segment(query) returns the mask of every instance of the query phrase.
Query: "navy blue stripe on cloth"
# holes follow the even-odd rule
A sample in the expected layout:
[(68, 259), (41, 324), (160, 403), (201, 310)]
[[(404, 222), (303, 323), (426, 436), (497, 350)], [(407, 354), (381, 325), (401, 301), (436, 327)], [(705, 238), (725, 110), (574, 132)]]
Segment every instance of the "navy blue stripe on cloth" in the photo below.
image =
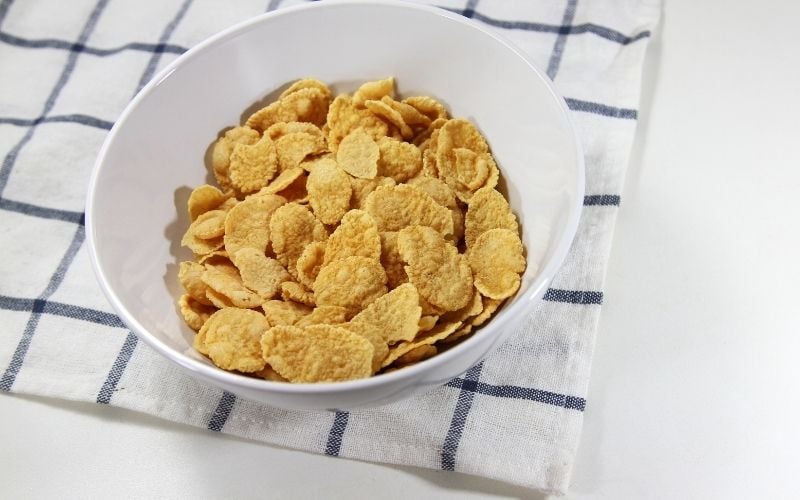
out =
[(0, 117), (0, 124), (8, 124), (18, 126), (34, 126), (43, 123), (76, 123), (105, 130), (109, 130), (113, 127), (113, 122), (82, 114), (72, 114), (68, 115), (57, 115), (46, 117), (41, 117), (34, 119), (27, 119)]
[(0, 42), (13, 46), (24, 48), (37, 49), (42, 48), (68, 50), (74, 53), (81, 53), (101, 57), (111, 56), (129, 50), (147, 52), (160, 52), (164, 53), (181, 54), (189, 49), (173, 44), (157, 44), (137, 42), (131, 42), (117, 47), (105, 49), (88, 46), (81, 42), (75, 43), (57, 39), (28, 39), (0, 31)]
[(123, 346), (118, 354), (104, 383), (96, 398), (96, 402), (100, 404), (109, 404), (113, 395), (128, 363), (138, 343), (136, 335), (129, 331), (124, 342)]
[[(75, 67), (80, 52), (71, 52), (63, 69), (54, 87), (46, 101), (40, 116), (46, 116), (54, 106), (57, 98), (69, 79)], [(17, 157), (22, 148), (29, 142), (33, 135), (36, 126), (31, 126), (23, 137), (9, 152), (4, 159), (0, 171), (0, 196), (1, 198)], [(79, 36), (78, 44), (82, 44), (86, 42), (93, 31), (101, 14), (107, 5), (109, 0), (99, 0), (92, 11)]]
[(483, 365), (483, 363), (479, 363), (468, 370), (463, 378), (456, 379), (458, 384), (452, 387), (460, 388), (460, 390), (449, 428), (442, 447), (440, 468), (444, 470), (455, 470), (456, 456), (466, 421), (472, 406), (473, 399), (475, 394), (474, 388), (478, 382)]
[(587, 101), (566, 97), (565, 101), (570, 110), (590, 113), (615, 118), (636, 120), (638, 116), (637, 109), (619, 108), (599, 103)]
[(270, 12), (276, 10), (280, 5), (282, 1), (283, 0), (270, 0), (265, 11), (266, 12)]
[(212, 431), (219, 432), (222, 430), (230, 415), (237, 399), (235, 395), (227, 391), (223, 391), (223, 393), (214, 412), (208, 422), (207, 429)]
[(585, 195), (583, 205), (586, 206), (620, 206), (621, 197), (618, 195), (601, 194), (603, 195)]
[[(116, 384), (121, 377), (133, 353), (136, 343), (135, 337), (132, 337), (133, 341), (132, 347), (125, 343), (118, 354), (115, 362), (97, 396), (97, 402), (109, 403), (112, 396)], [(180, 22), (184, 17), (193, 0), (184, 0), (175, 15), (164, 29), (159, 39), (159, 46), (163, 46), (169, 39)], [(162, 52), (156, 50), (151, 56), (145, 69), (140, 78), (136, 92), (138, 92), (151, 79), (160, 60)], [(223, 395), (223, 399), (227, 396)], [(224, 424), (224, 420), (220, 426)]]
[(478, 4), (478, 0), (468, 0), (467, 4), (461, 13), (464, 17), (471, 18), (473, 17)]
[(632, 36), (628, 36), (610, 28), (591, 23), (585, 23), (569, 26), (531, 22), (519, 21), (498, 20), (482, 14), (476, 11), (473, 15), (473, 18), (491, 26), (512, 30), (518, 30), (549, 33), (562, 33), (566, 35), (575, 35), (592, 34), (612, 42), (618, 43), (622, 45), (626, 45), (651, 36), (651, 31), (643, 31)]
[(46, 301), (58, 288), (62, 282), (67, 271), (85, 238), (85, 229), (84, 225), (78, 225), (70, 244), (58, 265), (47, 286), (40, 296), (32, 303), (30, 316), (10, 362), (0, 380), (0, 391), (10, 391), (21, 368), (33, 338), (41, 316), (45, 311)]
[(327, 443), (326, 442), (325, 454), (331, 456), (338, 456), (340, 452), (343, 436), (348, 424), (349, 412), (336, 410), (335, 413), (333, 422), (329, 432)]
[(467, 383), (463, 378), (457, 378), (450, 381), (446, 384), (447, 387), (458, 388), (476, 393), (500, 398), (529, 400), (580, 411), (585, 411), (586, 400), (580, 397), (561, 394), (532, 388), (509, 385), (496, 385), (480, 382), (475, 382)]
[(581, 291), (557, 289), (549, 288), (543, 297), (543, 300), (557, 302), (586, 305), (602, 305), (603, 299), (603, 293), (596, 291)]
[(77, 224), (83, 225), (85, 220), (84, 213), (50, 208), (2, 198), (0, 198), (0, 209), (46, 219), (60, 220)]
[(577, 0), (568, 0), (562, 20), (562, 25), (563, 29), (559, 30), (549, 62), (546, 72), (548, 76), (551, 80), (555, 78), (559, 68), (567, 38), (571, 24), (574, 19), (577, 5)]
[(5, 296), (0, 296), (0, 309), (6, 310), (34, 312), (35, 311), (41, 314), (48, 314), (95, 323), (106, 326), (118, 328), (126, 328), (119, 317), (111, 313), (69, 304), (53, 301), (41, 299), (28, 299)]
[(0, 4), (0, 24), (1, 26), (6, 16), (10, 6), (13, 2), (13, 0), (3, 0)]

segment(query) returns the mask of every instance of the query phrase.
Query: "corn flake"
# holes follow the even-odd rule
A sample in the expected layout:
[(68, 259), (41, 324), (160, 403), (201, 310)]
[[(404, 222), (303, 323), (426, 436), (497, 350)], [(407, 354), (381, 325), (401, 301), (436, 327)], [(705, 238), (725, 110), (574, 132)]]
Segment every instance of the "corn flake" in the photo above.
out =
[(307, 287), (312, 288), (318, 274), (323, 264), (326, 250), (326, 243), (317, 241), (308, 244), (303, 250), (296, 262), (297, 277), (298, 281)]
[(318, 305), (333, 305), (346, 308), (350, 314), (355, 314), (376, 299), (387, 292), (386, 284), (387, 280), (384, 269), (377, 260), (365, 257), (353, 256), (344, 259), (336, 260), (321, 268), (313, 287)]
[(225, 221), (225, 231), (224, 242), (226, 251), (234, 260), (238, 251), (243, 248), (253, 248), (264, 254), (270, 239), (269, 224), (273, 213), (286, 203), (285, 198), (277, 195), (267, 194), (265, 195), (251, 196), (240, 202), (228, 212)]
[(366, 179), (373, 179), (377, 174), (378, 168), (379, 148), (375, 141), (364, 129), (359, 127), (354, 130), (344, 137), (339, 145), (336, 155), (336, 160), (339, 166), (346, 172), (354, 177)]
[(292, 278), (284, 267), (276, 260), (265, 256), (263, 252), (251, 247), (244, 247), (237, 252), (235, 258), (242, 282), (248, 289), (252, 290), (266, 300), (273, 298), (280, 289), (282, 283)]
[(444, 235), (453, 235), (453, 222), (449, 210), (436, 203), (431, 197), (421, 190), (413, 186), (403, 184), (392, 187), (379, 187), (366, 198), (365, 208), (375, 219), (380, 231), (397, 231), (409, 226), (418, 225), (431, 227)]
[(311, 307), (315, 306), (315, 300), (313, 292), (307, 289), (302, 285), (298, 283), (290, 281), (287, 281), (281, 284), (281, 297), (286, 301), (291, 301), (307, 305)]
[(470, 200), (465, 217), (465, 239), (468, 249), (472, 246), (477, 238), (484, 232), (496, 228), (508, 229), (516, 233), (518, 232), (518, 223), (507, 201), (501, 193), (491, 188), (484, 188), (477, 191)]
[(263, 369), (265, 364), (261, 351), (261, 339), (269, 326), (265, 317), (256, 311), (234, 308), (225, 308), (216, 312), (206, 321), (197, 337), (202, 343), (205, 352), (214, 364), (223, 369), (244, 372), (256, 372)]
[(309, 175), (307, 185), (309, 202), (317, 218), (324, 224), (336, 224), (349, 209), (352, 190), (349, 176), (333, 161), (319, 162)]
[(261, 339), (263, 358), (275, 371), (292, 382), (296, 383), (341, 381), (369, 377), (372, 373), (371, 364), (374, 349), (368, 340), (343, 328), (330, 325), (310, 325), (305, 327), (287, 326), (278, 326), (270, 328)]
[(323, 266), (333, 261), (351, 256), (361, 256), (377, 260), (381, 257), (381, 242), (376, 223), (373, 217), (367, 212), (360, 210), (350, 210), (342, 218), (341, 223), (328, 239), (325, 250)]
[(378, 140), (377, 145), (379, 149), (379, 156), (377, 164), (377, 171), (378, 175), (392, 178), (398, 183), (404, 182), (418, 174), (422, 168), (422, 155), (419, 149), (413, 144), (385, 137)]
[(252, 145), (236, 144), (230, 157), (229, 173), (231, 185), (239, 192), (245, 194), (255, 192), (267, 185), (270, 179), (274, 177), (278, 169), (278, 162), (275, 145), (267, 136)]
[(312, 308), (306, 305), (290, 301), (276, 300), (268, 300), (262, 304), (262, 308), (268, 321), (271, 326), (284, 325), (293, 325), (312, 312)]
[(187, 294), (183, 294), (179, 300), (179, 308), (184, 320), (189, 327), (196, 331), (200, 330), (205, 322), (216, 310), (214, 307), (200, 303)]
[(469, 249), (468, 256), (469, 263), (475, 277), (475, 286), (482, 295), (494, 299), (504, 299), (514, 294), (520, 286), (521, 279), (520, 274), (525, 270), (525, 260), (523, 256), (523, 246), (517, 233), (511, 230), (498, 228), (483, 232)]
[(230, 198), (215, 187), (206, 184), (198, 187), (193, 190), (190, 195), (187, 202), (187, 207), (190, 218), (193, 222), (197, 217), (206, 212), (213, 210), (217, 208)]

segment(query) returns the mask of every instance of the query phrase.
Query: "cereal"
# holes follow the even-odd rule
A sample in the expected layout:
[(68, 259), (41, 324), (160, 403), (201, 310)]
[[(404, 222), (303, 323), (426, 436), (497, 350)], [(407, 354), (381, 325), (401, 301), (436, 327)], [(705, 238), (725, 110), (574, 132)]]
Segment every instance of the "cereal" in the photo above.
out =
[(226, 251), (234, 260), (238, 251), (243, 248), (253, 248), (264, 254), (270, 239), (269, 224), (274, 213), (287, 202), (284, 197), (268, 194), (267, 195), (251, 196), (239, 203), (228, 212), (225, 222), (225, 229), (224, 242)]
[[(202, 276), (203, 281), (215, 294), (221, 295), (234, 306), (238, 308), (252, 308), (260, 306), (264, 300), (259, 295), (245, 287), (241, 279), (238, 275), (232, 275), (225, 272), (216, 267), (207, 266)], [(214, 301), (207, 293), (208, 298)]]
[(514, 294), (520, 285), (520, 274), (525, 270), (525, 260), (523, 256), (523, 247), (518, 235), (511, 230), (498, 228), (485, 231), (478, 237), (470, 248), (468, 254), (468, 261), (475, 277), (475, 287), (485, 296), (494, 299), (504, 299)]
[(437, 231), (425, 226), (411, 226), (400, 231), (398, 235), (398, 246), (401, 256), (408, 264), (405, 268), (410, 280), (417, 288), (420, 295), (433, 305), (449, 311), (457, 310), (467, 305), (472, 298), (473, 288), (472, 272), (464, 255), (458, 253), (456, 247), (446, 241)]
[(205, 271), (205, 266), (194, 262), (186, 261), (180, 263), (178, 273), (178, 278), (183, 288), (190, 297), (201, 304), (208, 305), (212, 305), (206, 296), (206, 291), (208, 287), (202, 280), (202, 276)]
[(208, 319), (216, 310), (214, 307), (200, 303), (187, 294), (183, 294), (179, 300), (179, 308), (184, 320), (189, 327), (196, 331), (199, 331)]
[(308, 87), (297, 89), (283, 96), (277, 101), (257, 111), (247, 119), (246, 126), (261, 132), (268, 130), (270, 126), (282, 122), (308, 122), (321, 126), (325, 121), (330, 101), (330, 94), (318, 88)]
[(270, 300), (262, 303), (262, 308), (268, 321), (272, 326), (281, 325), (294, 325), (306, 316), (310, 315), (313, 310), (309, 306), (289, 301), (275, 300)]
[(313, 287), (318, 305), (334, 305), (344, 307), (352, 315), (363, 309), (378, 297), (387, 292), (386, 284), (387, 280), (385, 272), (378, 260), (359, 256), (353, 256), (334, 261), (321, 268)]
[(354, 130), (342, 139), (336, 154), (336, 160), (341, 168), (350, 175), (357, 178), (370, 179), (375, 178), (378, 168), (379, 148), (374, 140), (364, 129), (359, 127)]
[(431, 227), (444, 235), (453, 235), (453, 222), (449, 211), (435, 202), (431, 197), (421, 190), (413, 186), (402, 184), (391, 187), (379, 187), (366, 198), (365, 205), (365, 210), (375, 218), (380, 231), (397, 231), (409, 226), (418, 225)]
[(380, 232), (381, 248), (381, 254), (380, 261), (385, 270), (387, 277), (387, 283), (390, 289), (395, 288), (404, 283), (408, 283), (408, 277), (405, 270), (405, 263), (400, 254), (397, 242), (397, 232)]
[(357, 108), (354, 104), (354, 99), (346, 95), (340, 95), (335, 98), (331, 104), (327, 118), (328, 133), (327, 137), (329, 149), (335, 153), (339, 144), (352, 130), (361, 127), (376, 140), (386, 135), (388, 131), (387, 124), (367, 110)]
[(269, 222), (269, 230), (272, 240), (272, 248), (276, 255), (278, 261), (285, 266), (289, 273), (294, 277), (297, 273), (296, 262), (307, 245), (316, 241), (323, 241), (327, 239), (327, 234), (324, 227), (305, 206), (294, 203), (289, 203), (276, 210)]
[(326, 248), (326, 243), (317, 241), (308, 244), (298, 258), (296, 264), (296, 268), (298, 281), (307, 287), (312, 288), (318, 274), (323, 264)]
[(323, 266), (333, 261), (351, 256), (361, 256), (379, 260), (381, 255), (381, 242), (376, 223), (373, 217), (367, 212), (360, 210), (350, 210), (342, 218), (341, 223), (329, 238), (325, 250)]
[(289, 281), (287, 281), (281, 284), (281, 297), (286, 301), (291, 301), (307, 305), (313, 307), (315, 303), (314, 293), (307, 289), (301, 284)]
[(256, 372), (263, 369), (265, 364), (261, 351), (260, 343), (262, 336), (269, 326), (265, 317), (256, 311), (234, 308), (225, 308), (216, 312), (206, 321), (197, 337), (202, 343), (205, 351), (214, 364), (223, 369), (244, 372)]
[(209, 185), (203, 185), (194, 189), (191, 193), (187, 202), (187, 207), (189, 215), (192, 221), (196, 220), (198, 216), (206, 212), (216, 209), (226, 201), (229, 197), (213, 186)]
[(337, 306), (318, 306), (309, 314), (301, 318), (297, 321), (296, 325), (301, 327), (316, 324), (328, 324), (333, 325), (342, 324), (346, 322), (347, 309)]
[(177, 274), (184, 292), (177, 301), (178, 311), (189, 328), (197, 332), (193, 346), (218, 367), (271, 382), (302, 383), (349, 380), (397, 370), (428, 359), (475, 333), (520, 286), (526, 263), (517, 220), (504, 196), (496, 190), (501, 173), (479, 129), (467, 119), (450, 119), (446, 106), (431, 96), (395, 97), (394, 78), (365, 82), (351, 95), (334, 96), (326, 84), (311, 77), (292, 82), (277, 98), (248, 116), (244, 124), (221, 133), (210, 150), (210, 166), (219, 186), (202, 185), (192, 191), (186, 205), (191, 222), (180, 242), (194, 253), (194, 261), (181, 262)]
[(413, 177), (422, 169), (422, 155), (419, 149), (415, 145), (387, 137), (384, 137), (378, 140), (377, 144), (380, 153), (377, 164), (377, 173), (381, 176), (391, 177), (395, 181), (399, 183), (404, 182)]
[(511, 210), (507, 200), (497, 191), (491, 188), (484, 188), (477, 191), (471, 199), (465, 217), (465, 240), (468, 248), (472, 246), (477, 238), (484, 232), (491, 229), (499, 228), (508, 229), (516, 233), (518, 232), (518, 225), (515, 217)]
[(367, 82), (361, 85), (353, 94), (353, 102), (355, 106), (363, 106), (367, 100), (379, 100), (385, 96), (394, 97), (394, 78), (390, 77), (385, 79), (381, 80)]
[(270, 328), (261, 339), (263, 358), (275, 371), (292, 382), (328, 382), (348, 380), (369, 377), (372, 373), (373, 348), (371, 343), (361, 336), (340, 327), (328, 325), (310, 325), (302, 328), (294, 326), (278, 326)]
[(255, 144), (259, 139), (259, 132), (248, 127), (235, 127), (229, 130), (215, 142), (211, 152), (211, 163), (212, 171), (218, 183), (224, 192), (232, 188), (229, 175), (230, 157), (234, 150), (234, 146), (238, 144), (249, 145)]
[(244, 247), (236, 252), (236, 264), (240, 272), (242, 283), (249, 289), (255, 291), (263, 300), (268, 300), (274, 297), (280, 288), (282, 282), (292, 279), (284, 267), (276, 260), (265, 256), (263, 252), (251, 247)]
[(307, 185), (309, 202), (317, 218), (324, 224), (335, 224), (339, 222), (344, 214), (349, 209), (352, 190), (350, 182), (350, 176), (332, 160), (319, 163), (309, 175)]
[(278, 163), (275, 145), (268, 137), (264, 137), (253, 145), (236, 144), (230, 157), (229, 174), (231, 185), (239, 192), (245, 194), (255, 192), (267, 185), (268, 181), (273, 178), (278, 169)]
[(352, 194), (350, 203), (350, 207), (363, 209), (367, 196), (380, 186), (392, 186), (396, 185), (395, 181), (389, 177), (376, 176), (374, 179), (365, 179), (355, 178), (351, 179)]

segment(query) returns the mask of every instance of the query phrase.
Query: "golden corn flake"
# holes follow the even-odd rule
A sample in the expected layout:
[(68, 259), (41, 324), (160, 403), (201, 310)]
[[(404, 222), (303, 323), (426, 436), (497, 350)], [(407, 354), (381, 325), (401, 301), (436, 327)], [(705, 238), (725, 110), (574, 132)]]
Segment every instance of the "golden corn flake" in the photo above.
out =
[(379, 156), (377, 164), (377, 173), (381, 176), (390, 177), (399, 183), (404, 182), (418, 174), (422, 167), (422, 155), (418, 148), (413, 144), (386, 137), (384, 137), (378, 140), (377, 145), (379, 149)]
[(299, 90), (307, 88), (315, 88), (322, 92), (324, 97), (329, 100), (333, 95), (327, 85), (319, 80), (311, 78), (305, 78), (297, 81), (292, 84), (280, 94), (279, 99), (283, 98)]
[(482, 312), (472, 319), (470, 323), (475, 327), (479, 326), (486, 322), (496, 311), (499, 307), (502, 304), (503, 300), (494, 299), (486, 297), (482, 297), (482, 303), (483, 307)]
[(196, 220), (198, 216), (204, 213), (215, 209), (224, 203), (230, 197), (213, 186), (207, 185), (203, 185), (194, 189), (191, 193), (188, 200), (187, 205), (189, 215), (192, 221)]
[(392, 77), (380, 80), (367, 82), (361, 85), (353, 94), (353, 102), (355, 106), (363, 106), (367, 100), (379, 100), (385, 96), (394, 97), (394, 78)]
[(473, 294), (473, 282), (472, 273), (465, 256), (459, 253), (455, 246), (445, 240), (439, 232), (424, 226), (411, 226), (400, 231), (398, 235), (398, 248), (403, 259), (407, 262), (406, 271), (410, 280), (418, 289), (420, 296), (435, 306), (451, 312), (469, 304)]
[(358, 314), (350, 321), (349, 326), (356, 331), (370, 329), (380, 336), (385, 343), (392, 344), (401, 341), (410, 341), (416, 336), (421, 316), (421, 311), (418, 292), (413, 284), (406, 283), (378, 298)]
[(277, 162), (280, 170), (285, 170), (291, 168), (298, 167), (305, 158), (311, 155), (320, 153), (325, 151), (326, 147), (325, 141), (321, 134), (313, 135), (306, 132), (294, 132), (282, 136), (275, 140), (274, 144), (277, 154)]
[(491, 188), (483, 188), (475, 193), (470, 200), (465, 217), (465, 240), (468, 248), (472, 246), (477, 238), (484, 232), (496, 228), (508, 229), (518, 234), (518, 226), (516, 218), (512, 212), (507, 200), (497, 191)]
[(461, 322), (453, 322), (439, 323), (434, 328), (418, 337), (410, 342), (401, 342), (390, 348), (389, 353), (382, 363), (382, 367), (388, 366), (394, 363), (400, 357), (424, 345), (432, 345), (448, 337), (461, 327)]
[(434, 356), (438, 353), (438, 349), (432, 345), (422, 345), (412, 349), (396, 359), (395, 364), (400, 367), (408, 366), (419, 362)]
[(211, 210), (200, 215), (192, 224), (190, 228), (195, 237), (206, 240), (218, 238), (224, 235), (224, 224), (227, 214), (225, 210)]
[(327, 233), (321, 222), (314, 217), (307, 207), (294, 203), (289, 203), (277, 209), (272, 216), (269, 222), (269, 232), (272, 242), (272, 248), (276, 255), (278, 261), (283, 264), (293, 277), (297, 274), (296, 264), (298, 259), (307, 245), (316, 241), (323, 241), (327, 239)]
[(272, 381), (305, 382), (348, 380), (396, 370), (427, 359), (474, 333), (520, 287), (525, 261), (517, 220), (504, 196), (496, 190), (501, 175), (484, 137), (473, 123), (464, 119), (450, 119), (444, 104), (427, 95), (395, 99), (393, 78), (363, 83), (352, 95), (333, 96), (326, 83), (308, 77), (292, 83), (273, 101), (249, 116), (244, 126), (228, 129), (209, 150), (210, 166), (220, 188), (205, 184), (191, 192), (187, 205), (191, 222), (181, 242), (193, 251), (196, 262), (181, 262), (177, 275), (185, 292), (176, 302), (186, 325), (197, 331), (194, 346), (221, 368)]
[(244, 372), (256, 372), (263, 369), (265, 365), (261, 350), (261, 338), (269, 327), (266, 318), (261, 314), (252, 310), (233, 308), (225, 308), (214, 313), (205, 323), (201, 329), (200, 333), (205, 352), (214, 364), (223, 369)]
[(475, 286), (483, 296), (495, 299), (504, 299), (514, 294), (520, 286), (521, 279), (520, 274), (525, 270), (525, 260), (523, 256), (523, 247), (519, 237), (516, 232), (506, 229), (492, 229), (482, 233), (469, 249), (468, 256), (469, 263), (474, 275)]
[(365, 205), (365, 210), (375, 218), (380, 231), (397, 231), (409, 226), (418, 225), (430, 227), (444, 235), (453, 235), (453, 222), (449, 210), (436, 203), (431, 197), (421, 190), (413, 186), (401, 184), (393, 187), (379, 187), (366, 198)]
[(216, 310), (215, 308), (209, 305), (204, 305), (197, 301), (187, 294), (183, 294), (179, 300), (179, 308), (184, 320), (189, 327), (196, 331), (199, 331), (207, 320)]
[(376, 223), (373, 217), (367, 212), (360, 210), (350, 210), (342, 218), (341, 223), (328, 239), (325, 250), (323, 266), (333, 261), (351, 256), (362, 256), (377, 260), (381, 257), (381, 242)]
[(280, 289), (282, 283), (292, 278), (278, 260), (266, 257), (264, 253), (254, 248), (246, 247), (238, 251), (235, 258), (242, 282), (247, 288), (254, 291), (265, 300), (273, 298)]
[(261, 338), (261, 347), (264, 360), (279, 374), (294, 383), (323, 382), (341, 381), (369, 377), (372, 373), (373, 346), (368, 340), (343, 328), (329, 325), (311, 325), (302, 328), (294, 326), (278, 326), (270, 328)]
[(297, 89), (251, 115), (246, 122), (246, 126), (261, 132), (268, 130), (270, 126), (282, 122), (309, 122), (321, 127), (325, 120), (330, 102), (330, 93), (326, 93), (318, 88), (307, 87)]
[(351, 179), (352, 194), (350, 204), (351, 207), (356, 208), (363, 209), (367, 196), (380, 186), (392, 186), (396, 185), (395, 181), (389, 177), (378, 176), (372, 179), (365, 179), (355, 178)]
[(436, 119), (447, 119), (449, 116), (445, 107), (434, 98), (427, 96), (412, 96), (402, 100), (402, 102), (411, 106), (434, 122)]
[(211, 151), (211, 164), (212, 170), (219, 185), (225, 192), (232, 188), (229, 174), (230, 158), (236, 144), (251, 145), (259, 141), (260, 135), (257, 131), (245, 126), (246, 127), (236, 127), (228, 131), (216, 141)]
[(286, 301), (291, 301), (307, 305), (313, 307), (315, 303), (314, 293), (307, 289), (302, 285), (298, 283), (290, 281), (288, 281), (281, 284), (281, 297)]
[(421, 317), (418, 323), (418, 333), (426, 332), (432, 329), (436, 324), (440, 316), (430, 315), (426, 316), (421, 316)]
[(205, 266), (194, 262), (187, 261), (179, 263), (178, 278), (183, 288), (190, 297), (201, 304), (210, 305), (211, 303), (206, 296), (206, 291), (208, 287), (202, 280), (202, 276), (205, 271)]
[(216, 267), (207, 266), (202, 276), (202, 280), (214, 292), (227, 298), (233, 306), (240, 308), (252, 308), (260, 306), (264, 300), (259, 295), (246, 287), (238, 275), (234, 276), (223, 271)]
[(330, 107), (327, 118), (328, 133), (327, 137), (329, 150), (335, 153), (340, 143), (352, 130), (361, 127), (376, 140), (387, 135), (388, 127), (386, 123), (367, 110), (356, 108), (351, 97), (346, 95), (340, 95), (335, 98)]
[(379, 149), (374, 139), (362, 128), (357, 128), (344, 137), (339, 145), (336, 155), (336, 160), (339, 166), (346, 172), (352, 176), (365, 179), (371, 179), (376, 176), (378, 168)]
[(239, 203), (228, 212), (225, 222), (225, 231), (224, 242), (226, 251), (234, 260), (238, 251), (243, 248), (253, 248), (264, 254), (270, 239), (269, 226), (272, 214), (287, 202), (284, 198), (277, 195), (268, 194), (249, 197)]
[(346, 323), (347, 310), (345, 308), (337, 306), (318, 306), (309, 314), (301, 318), (297, 321), (296, 326), (300, 327), (317, 324), (325, 324), (334, 325)]
[(375, 115), (385, 120), (398, 129), (402, 138), (409, 139), (413, 136), (413, 131), (409, 125), (404, 121), (400, 113), (384, 102), (379, 100), (369, 100), (364, 102), (364, 106)]
[(408, 283), (408, 277), (405, 271), (405, 263), (400, 254), (397, 242), (397, 232), (380, 232), (381, 248), (381, 254), (380, 261), (385, 270), (387, 277), (387, 283), (390, 289), (393, 289), (404, 283)]
[(262, 303), (262, 308), (268, 321), (271, 326), (284, 325), (293, 325), (312, 312), (312, 308), (306, 305), (290, 301), (276, 300), (270, 300)]
[(316, 279), (313, 287), (318, 305), (333, 305), (346, 308), (353, 315), (387, 292), (385, 271), (377, 260), (365, 257), (352, 256), (344, 259), (336, 260), (323, 267)]
[(307, 185), (310, 204), (317, 218), (324, 224), (336, 224), (349, 209), (352, 190), (350, 182), (350, 176), (333, 161), (319, 162), (309, 175)]
[(298, 281), (307, 287), (312, 288), (318, 274), (323, 264), (326, 250), (326, 242), (313, 242), (308, 244), (298, 258), (296, 264), (297, 277)]
[(269, 180), (274, 177), (278, 169), (278, 163), (275, 145), (267, 136), (252, 145), (236, 144), (230, 157), (229, 175), (232, 186), (241, 193), (251, 193), (259, 190), (268, 184)]

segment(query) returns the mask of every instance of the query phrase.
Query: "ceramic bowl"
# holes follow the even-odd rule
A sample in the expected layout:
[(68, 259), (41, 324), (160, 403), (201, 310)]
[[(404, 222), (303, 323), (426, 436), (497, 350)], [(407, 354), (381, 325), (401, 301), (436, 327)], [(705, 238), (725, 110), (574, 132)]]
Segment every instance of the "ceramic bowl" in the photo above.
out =
[[(246, 398), (285, 408), (351, 408), (381, 405), (429, 389), (463, 373), (515, 330), (515, 325), (529, 315), (564, 258), (575, 233), (583, 198), (583, 156), (565, 104), (548, 79), (520, 50), (478, 24), (448, 11), (396, 2), (348, 1), (303, 5), (254, 18), (215, 35), (179, 57), (141, 91), (117, 120), (101, 151), (90, 182), (86, 209), (89, 247), (93, 265), (104, 292), (124, 323), (152, 348), (193, 376)], [(486, 136), (502, 172), (502, 185), (520, 222), (528, 261), (520, 290), (486, 325), (461, 344), (417, 365), (368, 379), (336, 383), (292, 384), (265, 381), (219, 370), (191, 348), (194, 332), (185, 326), (174, 304), (182, 293), (176, 276), (178, 262), (192, 257), (179, 241), (188, 224), (184, 206), (191, 188), (207, 182), (208, 171), (203, 157), (221, 129), (242, 122), (242, 111), (294, 80), (311, 75), (331, 85), (334, 92), (352, 92), (360, 82), (394, 75), (399, 95), (432, 95), (447, 105), (453, 116), (470, 118)]]

